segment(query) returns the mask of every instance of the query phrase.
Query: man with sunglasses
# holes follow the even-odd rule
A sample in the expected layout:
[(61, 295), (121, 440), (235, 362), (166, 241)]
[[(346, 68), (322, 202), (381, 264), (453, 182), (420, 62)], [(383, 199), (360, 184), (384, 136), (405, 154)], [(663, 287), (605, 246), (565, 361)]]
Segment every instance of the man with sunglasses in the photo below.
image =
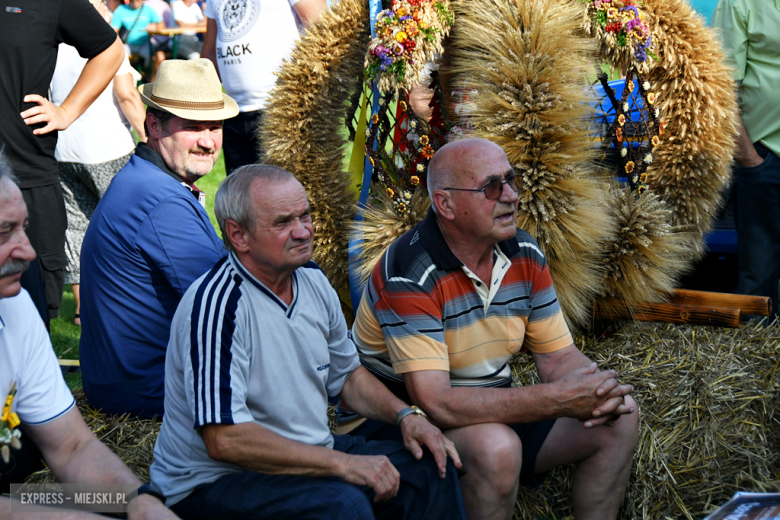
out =
[[(460, 480), (469, 519), (511, 519), (519, 485), (540, 485), (550, 468), (576, 463), (573, 485), (574, 514), (577, 519), (615, 519), (629, 478), (633, 453), (638, 437), (638, 414), (630, 385), (619, 385), (615, 371), (602, 371), (576, 348), (560, 309), (545, 258), (531, 234), (516, 228), (518, 191), (514, 172), (501, 147), (483, 139), (465, 139), (443, 146), (429, 164), (428, 188), (433, 206), (425, 220), (393, 243), (374, 268), (358, 310), (352, 334), (363, 364), (401, 398), (410, 400), (432, 419), (455, 444), (463, 462)], [(509, 358), (522, 349), (531, 351), (542, 383), (513, 389)], [(395, 438), (398, 431), (340, 410), (340, 431), (377, 439)]]

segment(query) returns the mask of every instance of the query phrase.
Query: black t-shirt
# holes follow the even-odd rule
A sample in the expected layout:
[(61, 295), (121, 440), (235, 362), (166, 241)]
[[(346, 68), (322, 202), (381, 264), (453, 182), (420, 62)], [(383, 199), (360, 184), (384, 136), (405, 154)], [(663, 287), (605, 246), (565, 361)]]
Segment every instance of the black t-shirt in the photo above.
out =
[(107, 49), (116, 39), (116, 33), (103, 19), (87, 0), (0, 0), (0, 144), (23, 188), (45, 186), (58, 182), (58, 169), (54, 155), (57, 139), (57, 131), (39, 137), (32, 133), (34, 128), (42, 128), (43, 124), (27, 126), (19, 113), (38, 104), (22, 103), (26, 94), (38, 94), (47, 99), (56, 61), (58, 45), (63, 42), (74, 46), (83, 58), (91, 59)]

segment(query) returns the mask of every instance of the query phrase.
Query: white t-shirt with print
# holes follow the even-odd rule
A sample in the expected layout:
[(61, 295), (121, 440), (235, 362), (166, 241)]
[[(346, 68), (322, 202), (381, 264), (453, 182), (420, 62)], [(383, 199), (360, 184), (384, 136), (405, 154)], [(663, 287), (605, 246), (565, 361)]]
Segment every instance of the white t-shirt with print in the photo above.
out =
[(218, 28), (216, 43), (216, 55), (219, 72), (226, 93), (238, 103), (241, 113), (264, 108), (270, 91), (274, 86), (276, 78), (274, 74), (279, 68), (283, 60), (289, 56), (298, 38), (302, 25), (293, 8), (298, 0), (208, 0), (204, 16), (216, 20)]
[(17, 394), (10, 410), (17, 413), (22, 423), (28, 425), (37, 425), (49, 422), (59, 417), (75, 405), (75, 401), (63, 378), (46, 329), (28, 293), (24, 289), (15, 297), (0, 299), (0, 399), (4, 402), (13, 380), (17, 382)]

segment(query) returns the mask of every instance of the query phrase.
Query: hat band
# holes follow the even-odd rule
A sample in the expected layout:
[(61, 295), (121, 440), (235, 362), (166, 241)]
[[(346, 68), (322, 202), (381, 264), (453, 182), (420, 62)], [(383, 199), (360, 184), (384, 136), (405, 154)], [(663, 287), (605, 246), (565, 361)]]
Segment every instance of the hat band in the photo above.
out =
[(179, 109), (206, 110), (214, 110), (223, 109), (225, 105), (224, 100), (212, 102), (181, 101), (162, 98), (160, 98), (152, 94), (149, 99), (155, 103), (163, 107)]

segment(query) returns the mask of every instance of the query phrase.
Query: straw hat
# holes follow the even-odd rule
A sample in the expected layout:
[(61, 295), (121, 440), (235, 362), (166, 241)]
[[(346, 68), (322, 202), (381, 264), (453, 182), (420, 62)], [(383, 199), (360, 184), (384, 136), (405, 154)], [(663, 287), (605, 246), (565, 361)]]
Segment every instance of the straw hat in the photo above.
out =
[(219, 78), (212, 62), (207, 59), (198, 59), (194, 60), (167, 60), (161, 63), (154, 82), (141, 85), (139, 91), (144, 102), (150, 107), (173, 114), (184, 119), (200, 121), (213, 121), (229, 119), (237, 115), (239, 111), (237, 103), (223, 92)]

